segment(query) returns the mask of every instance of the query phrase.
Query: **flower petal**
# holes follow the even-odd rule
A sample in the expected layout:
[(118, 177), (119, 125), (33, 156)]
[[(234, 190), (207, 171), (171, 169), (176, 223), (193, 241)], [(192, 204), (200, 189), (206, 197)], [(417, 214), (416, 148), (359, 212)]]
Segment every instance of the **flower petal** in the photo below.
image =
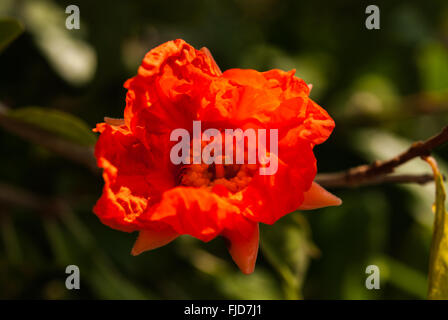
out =
[(246, 207), (251, 210), (243, 211), (244, 215), (252, 221), (272, 224), (285, 215), (294, 211), (301, 205), (304, 199), (304, 192), (310, 188), (316, 174), (316, 161), (310, 143), (299, 139), (292, 147), (286, 145), (279, 145), (279, 155), (283, 155), (278, 160), (278, 169), (276, 173), (272, 175), (262, 175), (256, 174), (246, 189), (242, 192), (241, 205)]
[(211, 81), (219, 76), (220, 72), (211, 56), (203, 51), (197, 50), (182, 40), (177, 40), (167, 42), (153, 49), (146, 54), (136, 76), (126, 81), (124, 87), (128, 89), (124, 116), (126, 123), (134, 134), (136, 134), (146, 145), (146, 135), (152, 133), (169, 133), (176, 128), (189, 128), (195, 119), (202, 102), (209, 93), (209, 88)]
[(171, 226), (178, 234), (189, 234), (203, 241), (209, 241), (219, 235), (224, 229), (237, 230), (244, 235), (248, 232), (252, 223), (242, 215), (239, 207), (230, 203), (227, 199), (203, 188), (185, 187), (176, 187), (164, 193), (159, 204), (154, 207), (152, 211), (145, 216), (140, 217), (140, 221), (161, 222)]
[(103, 123), (98, 125), (96, 130), (101, 133), (95, 148), (95, 154), (99, 168), (103, 168), (103, 177), (105, 182), (102, 195), (96, 204), (93, 211), (103, 223), (113, 228), (128, 232), (146, 228), (136, 220), (150, 206), (159, 199), (162, 193), (173, 186), (174, 182), (169, 172), (157, 157), (158, 153), (150, 153), (145, 147), (129, 130), (126, 125), (118, 126), (112, 126)]

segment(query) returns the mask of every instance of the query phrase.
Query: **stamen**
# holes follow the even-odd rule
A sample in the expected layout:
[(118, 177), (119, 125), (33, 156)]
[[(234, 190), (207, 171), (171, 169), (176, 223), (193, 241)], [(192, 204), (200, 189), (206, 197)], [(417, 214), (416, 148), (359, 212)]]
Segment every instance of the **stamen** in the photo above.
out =
[[(224, 185), (230, 192), (235, 193), (242, 190), (247, 187), (258, 168), (257, 164), (226, 164), (235, 160), (235, 154), (233, 159), (229, 159), (224, 155), (222, 155), (221, 164), (214, 163), (209, 165), (204, 163), (198, 164), (191, 164), (183, 165), (179, 173), (179, 185), (197, 187), (211, 189), (216, 185)], [(190, 164), (193, 160), (192, 154), (193, 152), (192, 147), (190, 147)], [(201, 146), (203, 148), (208, 144), (206, 141), (202, 141)], [(247, 161), (247, 151), (245, 151), (245, 161)]]
[[(248, 165), (244, 164), (240, 165), (232, 164), (227, 165), (219, 164), (212, 165), (200, 164), (194, 164), (183, 167), (181, 174), (180, 184), (186, 186), (200, 187), (204, 188), (211, 189), (216, 185), (224, 185), (230, 192), (235, 193), (245, 188), (250, 182), (257, 169), (256, 165)], [(210, 171), (210, 169), (214, 169), (214, 171)]]

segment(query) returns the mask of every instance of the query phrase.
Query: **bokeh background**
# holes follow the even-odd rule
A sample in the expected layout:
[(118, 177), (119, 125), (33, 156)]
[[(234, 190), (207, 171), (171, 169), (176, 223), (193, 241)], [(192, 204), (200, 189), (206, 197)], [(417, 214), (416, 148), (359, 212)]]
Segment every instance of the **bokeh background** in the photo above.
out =
[[(289, 215), (271, 227), (263, 226), (261, 247), (255, 273), (244, 276), (232, 262), (221, 238), (205, 244), (186, 235), (163, 248), (134, 257), (129, 253), (137, 235), (115, 231), (101, 224), (91, 210), (102, 190), (102, 179), (83, 156), (97, 139), (90, 129), (105, 116), (121, 118), (125, 103), (124, 81), (134, 75), (145, 52), (166, 41), (181, 37), (196, 47), (208, 46), (222, 70), (230, 68), (252, 68), (262, 71), (273, 68), (296, 69), (297, 75), (313, 85), (312, 98), (327, 109), (336, 121), (336, 129), (328, 141), (315, 149), (320, 173), (337, 171), (378, 159), (386, 159), (406, 149), (412, 141), (424, 139), (438, 132), (448, 121), (448, 2), (444, 0), (420, 1), (306, 1), (252, 0), (110, 1), (0, 0), (0, 17), (14, 17), (23, 24), (25, 32), (0, 53), (0, 100), (3, 119), (0, 123), (0, 299), (296, 299), (418, 299), (426, 297), (428, 260), (433, 214), (434, 185), (385, 185), (331, 190), (345, 201), (342, 206)], [(65, 267), (71, 263), (80, 267), (81, 290), (65, 289)], [(365, 268), (371, 264), (379, 265), (381, 272), (381, 290), (367, 290)], [(66, 138), (68, 147), (56, 148), (47, 142), (48, 134), (31, 131), (27, 135), (14, 120), (48, 131), (51, 137)], [(365, 9), (369, 3), (380, 7), (381, 30), (367, 30)], [(71, 4), (80, 6), (81, 30), (67, 30), (65, 8)], [(422, 160), (413, 160), (397, 172), (423, 173), (431, 171)], [(435, 153), (443, 172), (447, 173), (448, 147), (440, 147)]]

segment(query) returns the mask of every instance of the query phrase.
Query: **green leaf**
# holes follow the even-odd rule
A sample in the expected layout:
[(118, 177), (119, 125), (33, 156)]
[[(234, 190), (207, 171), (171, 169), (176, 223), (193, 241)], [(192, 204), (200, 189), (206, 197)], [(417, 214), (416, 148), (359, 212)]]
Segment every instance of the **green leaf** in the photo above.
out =
[(101, 256), (91, 256), (95, 266), (91, 270), (86, 276), (90, 287), (101, 299), (117, 299), (140, 300), (146, 300), (156, 298), (147, 290), (143, 290), (117, 271), (115, 268), (108, 263), (108, 259)]
[(10, 262), (19, 263), (23, 262), (23, 253), (21, 249), (19, 238), (17, 234), (14, 222), (7, 214), (3, 219), (0, 224), (0, 229), (4, 243), (6, 254)]
[(434, 207), (435, 211), (434, 226), (433, 234), (430, 252), (429, 271), (429, 282), (428, 299), (448, 299), (448, 220), (445, 205), (446, 194), (443, 182), (443, 178), (438, 169), (436, 162), (431, 158), (427, 158), (427, 162), (431, 165), (434, 173), (436, 188), (436, 198)]
[(50, 246), (51, 246), (56, 262), (60, 265), (66, 265), (73, 261), (73, 256), (70, 249), (68, 248), (67, 243), (66, 235), (60, 224), (56, 221), (51, 219), (43, 219), (43, 225), (48, 237)]
[(18, 109), (10, 110), (7, 114), (9, 117), (39, 128), (75, 143), (80, 145), (87, 146), (95, 144), (96, 138), (87, 124), (80, 119), (70, 114), (56, 110), (37, 107), (25, 107)]
[(409, 265), (402, 262), (392, 257), (385, 255), (373, 259), (372, 264), (377, 265), (381, 271), (381, 281), (392, 285), (417, 298), (418, 299), (425, 299), (427, 292), (427, 279), (425, 274), (420, 271), (415, 269)]
[(278, 287), (276, 279), (272, 275), (258, 266), (256, 271), (248, 277), (240, 272), (229, 272), (216, 279), (219, 289), (225, 293), (228, 298), (233, 299), (266, 300), (277, 300), (282, 298), (281, 290)]
[(22, 33), (24, 29), (22, 24), (18, 21), (16, 19), (8, 18), (3, 18), (1, 19), (0, 20), (0, 53), (4, 49), (15, 39)]

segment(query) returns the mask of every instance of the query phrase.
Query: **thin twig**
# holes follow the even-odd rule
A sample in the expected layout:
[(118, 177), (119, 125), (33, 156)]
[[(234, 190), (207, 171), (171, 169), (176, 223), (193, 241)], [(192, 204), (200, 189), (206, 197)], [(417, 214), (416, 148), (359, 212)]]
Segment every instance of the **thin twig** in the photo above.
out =
[(384, 175), (376, 176), (357, 184), (348, 184), (345, 179), (341, 179), (340, 173), (330, 173), (326, 174), (317, 174), (315, 181), (321, 185), (328, 188), (343, 187), (351, 187), (381, 184), (386, 183), (414, 183), (423, 185), (430, 182), (434, 181), (433, 175), (429, 174), (404, 174)]
[(24, 208), (36, 212), (40, 213), (43, 217), (53, 217), (58, 215), (64, 205), (60, 200), (56, 199), (45, 198), (34, 194), (22, 188), (14, 186), (0, 182), (0, 204), (10, 206), (16, 208)]
[(426, 140), (413, 143), (410, 148), (389, 160), (381, 161), (376, 161), (369, 165), (363, 165), (352, 168), (342, 172), (331, 173), (325, 174), (321, 174), (316, 177), (316, 181), (326, 187), (350, 187), (387, 182), (397, 182), (401, 183), (406, 182), (425, 183), (429, 181), (429, 176), (425, 175), (400, 175), (386, 176), (394, 172), (395, 168), (414, 158), (428, 156), (432, 150), (448, 141), (448, 125), (440, 133)]

